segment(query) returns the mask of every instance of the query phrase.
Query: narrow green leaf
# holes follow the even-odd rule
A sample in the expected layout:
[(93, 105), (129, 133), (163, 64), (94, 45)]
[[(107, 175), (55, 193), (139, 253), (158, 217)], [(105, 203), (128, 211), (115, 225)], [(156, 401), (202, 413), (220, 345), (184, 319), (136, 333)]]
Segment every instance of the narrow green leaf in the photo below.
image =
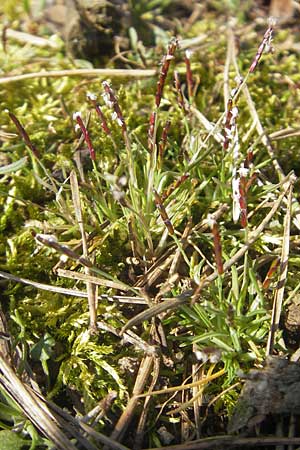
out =
[(0, 175), (10, 174), (11, 173), (21, 169), (22, 168), (27, 165), (28, 159), (27, 157), (24, 157), (10, 164), (0, 167)]
[(236, 301), (239, 297), (239, 288), (238, 273), (235, 265), (234, 264), (231, 268), (232, 276), (232, 292)]

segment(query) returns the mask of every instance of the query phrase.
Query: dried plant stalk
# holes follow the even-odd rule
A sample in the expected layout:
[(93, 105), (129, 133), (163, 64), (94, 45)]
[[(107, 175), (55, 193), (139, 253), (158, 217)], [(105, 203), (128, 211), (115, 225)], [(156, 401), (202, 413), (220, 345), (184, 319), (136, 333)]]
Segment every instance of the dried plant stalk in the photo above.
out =
[[(288, 200), (287, 209), (284, 221), (284, 230), (282, 248), (280, 263), (280, 272), (277, 286), (274, 297), (272, 313), (271, 324), (266, 351), (266, 355), (272, 355), (275, 339), (275, 335), (279, 327), (282, 305), (285, 290), (285, 286), (287, 278), (288, 270), (288, 261), (290, 241), (290, 234), (291, 212), (292, 204), (293, 186), (293, 182), (292, 182), (288, 190)], [(295, 176), (293, 180), (294, 181), (296, 180)]]
[(55, 418), (48, 409), (43, 408), (35, 395), (31, 393), (28, 389), (16, 375), (12, 368), (7, 363), (0, 354), (0, 383), (8, 394), (13, 398), (29, 419), (45, 436), (53, 442), (58, 449), (63, 450), (76, 450), (75, 446), (60, 429)]
[(30, 79), (39, 78), (56, 78), (77, 76), (78, 77), (101, 77), (106, 78), (110, 77), (133, 78), (137, 78), (152, 77), (156, 75), (156, 70), (150, 69), (82, 69), (68, 69), (70, 70), (46, 71), (28, 73), (20, 75), (10, 76), (0, 78), (0, 84), (4, 84), (22, 81)]
[(136, 379), (131, 398), (128, 403), (120, 418), (115, 426), (113, 433), (111, 435), (111, 439), (121, 441), (129, 426), (133, 416), (135, 408), (138, 402), (138, 397), (143, 390), (146, 384), (152, 369), (154, 361), (154, 357), (150, 356), (145, 356), (142, 361)]
[[(83, 257), (88, 259), (88, 249), (86, 235), (84, 228), (80, 197), (78, 182), (77, 177), (75, 171), (72, 171), (70, 175), (70, 182), (72, 194), (73, 204), (74, 204), (75, 214), (81, 234), (82, 241)], [(94, 284), (89, 281), (86, 282), (88, 296), (88, 300), (90, 319), (90, 327), (93, 331), (97, 329), (96, 325), (97, 315), (97, 288)], [(91, 275), (91, 271), (89, 267), (85, 267), (85, 272), (87, 276)]]

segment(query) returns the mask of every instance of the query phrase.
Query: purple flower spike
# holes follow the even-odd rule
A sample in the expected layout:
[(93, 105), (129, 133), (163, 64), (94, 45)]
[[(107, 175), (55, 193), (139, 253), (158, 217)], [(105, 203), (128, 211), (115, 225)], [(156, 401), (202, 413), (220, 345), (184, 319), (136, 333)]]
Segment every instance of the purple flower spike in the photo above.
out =
[(77, 123), (83, 134), (90, 153), (90, 156), (93, 161), (95, 161), (96, 157), (95, 156), (95, 151), (91, 142), (91, 140), (87, 129), (83, 122), (82, 117), (81, 119), (81, 114), (80, 112), (76, 112), (73, 114), (73, 118)]

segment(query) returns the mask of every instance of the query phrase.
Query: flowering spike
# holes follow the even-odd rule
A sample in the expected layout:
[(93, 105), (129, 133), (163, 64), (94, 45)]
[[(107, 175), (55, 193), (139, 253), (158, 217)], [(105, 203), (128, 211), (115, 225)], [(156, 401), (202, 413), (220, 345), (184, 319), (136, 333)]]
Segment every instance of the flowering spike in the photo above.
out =
[(232, 186), (233, 206), (233, 211), (232, 213), (233, 217), (233, 221), (236, 223), (239, 219), (241, 210), (240, 207), (240, 178), (236, 177), (236, 170), (234, 170), (234, 174), (232, 180)]
[(157, 208), (159, 211), (161, 217), (168, 230), (169, 234), (172, 235), (174, 234), (174, 229), (172, 224), (169, 218), (165, 208), (163, 204), (160, 196), (156, 190), (154, 189), (153, 189), (155, 204)]
[(161, 139), (159, 143), (159, 151), (158, 149), (159, 155), (159, 161), (161, 162), (163, 158), (163, 154), (167, 144), (167, 140), (169, 129), (170, 131), (171, 121), (169, 120), (167, 120), (165, 125), (163, 129)]
[(223, 146), (224, 150), (227, 150), (229, 146), (230, 138), (231, 134), (232, 122), (232, 104), (233, 106), (232, 98), (229, 98), (227, 104), (227, 109), (225, 118), (224, 131), (224, 139)]
[(240, 209), (241, 223), (242, 228), (246, 228), (248, 223), (247, 216), (247, 178), (246, 178), (248, 171), (248, 169), (242, 168), (239, 171), (240, 175), (239, 190), (240, 197), (239, 198)]
[(14, 123), (20, 136), (21, 136), (24, 141), (26, 146), (30, 149), (35, 157), (38, 158), (40, 157), (38, 150), (32, 142), (28, 134), (25, 129), (21, 124), (17, 117), (12, 113), (10, 111), (6, 110), (10, 118)]
[(153, 111), (150, 116), (148, 131), (148, 149), (151, 154), (154, 150), (155, 146), (155, 134), (156, 116), (156, 112)]
[(48, 247), (52, 248), (73, 260), (80, 262), (83, 265), (87, 267), (92, 267), (92, 263), (86, 258), (78, 255), (66, 245), (62, 244), (59, 243), (57, 239), (54, 235), (46, 234), (41, 234), (37, 233), (34, 231), (32, 231), (32, 234), (36, 241)]
[(102, 84), (104, 91), (103, 98), (107, 106), (108, 106), (113, 109), (112, 119), (117, 121), (118, 125), (122, 128), (123, 135), (126, 134), (127, 130), (126, 124), (117, 98), (113, 90), (107, 81), (104, 81)]
[(77, 123), (83, 134), (85, 140), (89, 150), (91, 159), (94, 161), (96, 159), (95, 156), (95, 151), (91, 142), (91, 140), (87, 129), (85, 125), (82, 120), (80, 112), (76, 112), (73, 114), (73, 118)]
[(249, 149), (247, 153), (245, 163), (244, 161), (245, 167), (249, 168), (250, 166), (251, 164), (252, 166), (253, 161), (254, 153), (253, 155), (253, 150), (251, 149)]
[(246, 194), (253, 183), (256, 179), (257, 178), (257, 174), (255, 173), (254, 173), (247, 182), (245, 187), (246, 191)]
[(193, 96), (194, 83), (193, 76), (191, 68), (191, 64), (190, 59), (192, 55), (192, 53), (190, 50), (186, 50), (184, 59), (186, 67), (186, 79), (188, 91), (188, 96), (190, 101)]
[(176, 71), (174, 71), (174, 82), (175, 88), (177, 92), (177, 100), (179, 105), (186, 114), (187, 111), (187, 107), (190, 106), (185, 103), (187, 103), (184, 98), (181, 86), (180, 77), (178, 72)]
[(162, 97), (163, 90), (168, 72), (171, 60), (174, 58), (174, 54), (178, 46), (178, 42), (177, 39), (173, 39), (170, 43), (167, 50), (167, 54), (163, 57), (161, 64), (160, 74), (159, 75), (159, 79), (157, 83), (157, 88), (155, 98), (156, 107), (158, 108), (160, 104)]
[(97, 102), (97, 97), (96, 95), (91, 93), (87, 93), (87, 97), (94, 107), (97, 114), (100, 119), (101, 125), (103, 130), (106, 134), (110, 136), (111, 134), (111, 132), (107, 124), (107, 122), (103, 113), (98, 103)]
[(265, 49), (271, 49), (272, 47), (272, 40), (274, 24), (275, 24), (274, 19), (270, 19), (269, 26), (265, 33), (262, 41), (259, 47), (251, 65), (249, 71), (250, 73), (254, 72), (263, 53)]

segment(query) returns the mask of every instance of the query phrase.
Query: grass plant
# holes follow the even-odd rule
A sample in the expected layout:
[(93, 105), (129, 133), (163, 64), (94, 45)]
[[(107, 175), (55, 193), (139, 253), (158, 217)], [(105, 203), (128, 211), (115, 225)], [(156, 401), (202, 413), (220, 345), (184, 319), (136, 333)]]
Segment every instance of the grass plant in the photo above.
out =
[[(299, 51), (292, 35), (286, 49), (287, 32), (272, 22), (246, 21), (240, 10), (238, 22), (225, 21), (214, 2), (207, 2), (202, 21), (191, 22), (187, 29), (181, 21), (174, 21), (178, 36), (153, 26), (155, 45), (146, 47), (133, 29), (130, 43), (137, 39), (121, 69), (114, 60), (107, 62), (107, 72), (95, 72), (90, 63), (65, 57), (64, 46), (37, 47), (29, 40), (25, 46), (2, 35), (0, 90), (1, 113), (0, 222), (0, 274), (2, 289), (0, 325), (0, 439), (8, 440), (5, 448), (116, 449), (162, 448), (172, 442), (173, 448), (209, 448), (217, 442), (205, 438), (221, 434), (227, 447), (226, 426), (241, 389), (239, 374), (260, 366), (268, 354), (290, 357), (294, 350), (283, 340), (282, 311), (298, 294), (299, 237), (298, 160), (294, 155), (299, 145)], [(18, 17), (20, 27), (31, 6), (25, 2), (5, 2), (0, 12), (3, 18)], [(153, 8), (144, 2), (130, 2), (135, 15), (163, 14), (172, 2), (152, 2)], [(147, 65), (136, 69), (144, 61), (141, 51), (147, 55)], [(229, 2), (231, 11), (236, 9), (235, 2)]]

